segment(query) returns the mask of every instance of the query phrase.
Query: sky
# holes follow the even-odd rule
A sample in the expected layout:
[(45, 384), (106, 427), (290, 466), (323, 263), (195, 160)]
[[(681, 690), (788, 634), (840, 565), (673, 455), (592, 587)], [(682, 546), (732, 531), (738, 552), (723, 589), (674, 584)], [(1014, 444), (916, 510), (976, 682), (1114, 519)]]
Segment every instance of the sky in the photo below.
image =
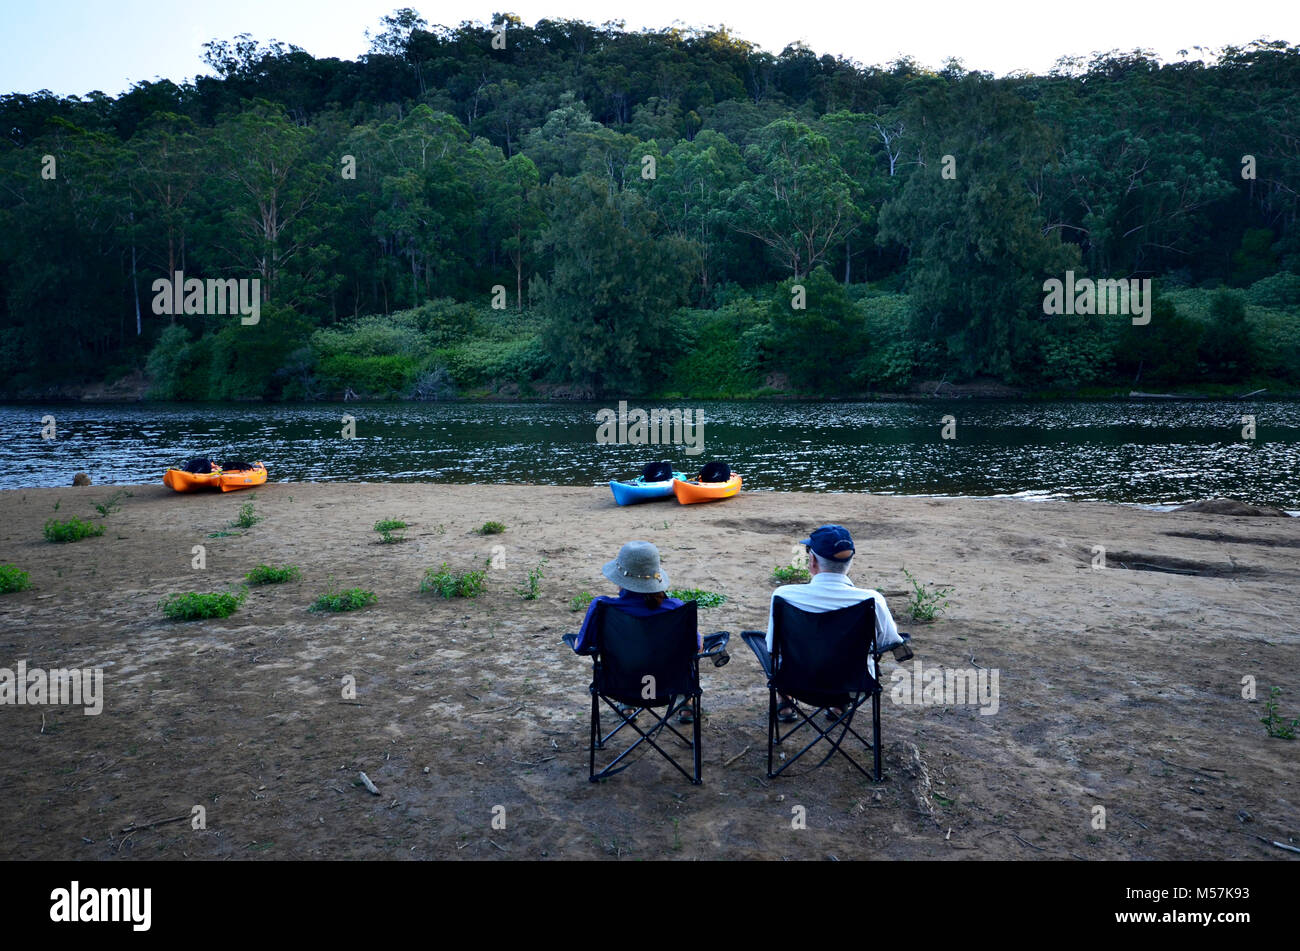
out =
[(1112, 50), (1151, 49), (1165, 61), (1199, 57), (1194, 46), (1216, 49), (1262, 38), (1300, 43), (1300, 0), (1084, 0), (801, 0), (793, 4), (762, 0), (640, 0), (492, 0), (484, 4), (373, 0), (0, 0), (0, 93), (49, 90), (64, 96), (98, 90), (115, 96), (137, 81), (164, 78), (180, 81), (211, 72), (201, 60), (203, 43), (247, 32), (260, 41), (276, 39), (302, 47), (315, 56), (354, 59), (368, 50), (366, 31), (377, 32), (380, 18), (401, 6), (414, 6), (430, 23), (454, 25), (466, 20), (489, 22), (497, 10), (513, 12), (529, 25), (542, 18), (625, 21), (627, 28), (727, 26), (732, 33), (775, 53), (796, 39), (820, 54), (841, 55), (865, 65), (883, 65), (905, 54), (933, 69), (955, 56), (967, 67), (1002, 75), (1012, 71), (1047, 72), (1060, 57)]

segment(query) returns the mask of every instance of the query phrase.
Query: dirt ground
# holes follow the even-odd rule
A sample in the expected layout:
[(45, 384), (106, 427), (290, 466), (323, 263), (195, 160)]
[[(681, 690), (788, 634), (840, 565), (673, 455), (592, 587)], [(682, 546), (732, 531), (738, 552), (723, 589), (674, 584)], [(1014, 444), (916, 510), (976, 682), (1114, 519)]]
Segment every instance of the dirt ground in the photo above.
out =
[[(0, 492), (0, 559), (30, 571), (32, 588), (0, 597), (0, 668), (104, 668), (105, 702), (98, 717), (69, 706), (0, 706), (0, 858), (820, 859), (898, 858), (1297, 859), (1258, 838), (1298, 844), (1298, 742), (1269, 738), (1261, 721), (1269, 687), (1282, 687), (1281, 714), (1300, 717), (1300, 520), (1161, 513), (1108, 505), (755, 492), (715, 505), (615, 507), (606, 487), (278, 484), (243, 493), (179, 496), (160, 486), (133, 486), (102, 537), (55, 545), (41, 538), (46, 518), (90, 515), (115, 487)], [(997, 669), (999, 710), (986, 716), (976, 704), (898, 704), (890, 694), (894, 660), (885, 660), (884, 781), (874, 786), (841, 761), (774, 781), (765, 778), (766, 686), (738, 631), (765, 627), (772, 572), (809, 528), (831, 520), (851, 527), (859, 544), (852, 579), (885, 592), (902, 629), (913, 631), (916, 657), (927, 668)], [(586, 777), (590, 665), (559, 643), (581, 618), (568, 605), (575, 593), (609, 591), (598, 570), (630, 538), (657, 543), (674, 585), (723, 592), (729, 601), (700, 615), (703, 630), (732, 630), (732, 663), (704, 669), (703, 786), (693, 786), (652, 753), (612, 780), (592, 785)], [(157, 601), (172, 592), (226, 590), (258, 563), (301, 565), (300, 581), (253, 589), (232, 618), (182, 623), (165, 620)], [(417, 591), (427, 566), (480, 567), (499, 545), (482, 597), (447, 601)], [(931, 625), (908, 621), (903, 565), (923, 582), (953, 588), (948, 613)], [(377, 591), (378, 603), (347, 615), (316, 614), (306, 607), (330, 582)], [(407, 542), (381, 545), (371, 525), (386, 517), (411, 522)], [(252, 500), (263, 521), (223, 538), (240, 505)], [(540, 599), (526, 602), (515, 591), (545, 558)], [(507, 523), (505, 534), (483, 538), (472, 531), (489, 519)], [(193, 545), (206, 546), (206, 568), (192, 569)], [(1255, 677), (1256, 700), (1243, 699), (1243, 677)], [(1106, 569), (1093, 569), (1094, 546), (1105, 546)], [(193, 829), (193, 807), (203, 806), (207, 828)], [(343, 700), (345, 677), (355, 678), (356, 701)], [(363, 770), (381, 792), (372, 796), (358, 780)]]

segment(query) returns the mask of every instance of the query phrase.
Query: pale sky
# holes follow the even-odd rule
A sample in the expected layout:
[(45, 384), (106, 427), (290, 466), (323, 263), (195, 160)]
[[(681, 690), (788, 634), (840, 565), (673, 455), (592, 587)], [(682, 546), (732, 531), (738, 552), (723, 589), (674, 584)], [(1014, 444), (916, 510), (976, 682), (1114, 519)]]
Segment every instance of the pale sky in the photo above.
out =
[(365, 30), (376, 32), (381, 17), (402, 6), (414, 6), (430, 23), (455, 25), (464, 20), (487, 22), (497, 10), (513, 12), (529, 25), (543, 18), (625, 21), (627, 28), (726, 25), (732, 33), (775, 53), (799, 39), (819, 54), (843, 55), (864, 65), (883, 65), (906, 53), (925, 66), (937, 68), (951, 55), (962, 59), (966, 67), (1002, 75), (1015, 70), (1046, 73), (1060, 56), (1139, 47), (1154, 50), (1164, 61), (1180, 59), (1179, 50), (1245, 44), (1260, 37), (1300, 43), (1300, 0), (907, 0), (799, 0), (794, 4), (757, 0), (652, 0), (492, 0), (488, 4), (371, 0), (0, 0), (0, 93), (48, 90), (66, 96), (98, 89), (115, 96), (138, 80), (165, 78), (180, 81), (209, 71), (201, 59), (203, 42), (248, 32), (261, 41), (277, 39), (302, 47), (314, 55), (354, 59), (368, 49)]

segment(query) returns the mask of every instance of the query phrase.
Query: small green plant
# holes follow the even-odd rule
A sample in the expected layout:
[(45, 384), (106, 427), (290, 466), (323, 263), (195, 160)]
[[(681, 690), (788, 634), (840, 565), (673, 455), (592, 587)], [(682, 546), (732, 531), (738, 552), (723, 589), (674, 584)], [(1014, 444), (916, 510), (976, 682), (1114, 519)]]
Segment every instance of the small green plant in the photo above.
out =
[(373, 592), (357, 587), (340, 591), (331, 583), (327, 592), (321, 595), (314, 601), (308, 610), (315, 611), (345, 612), (359, 609), (377, 601), (377, 595)]
[(97, 503), (93, 506), (99, 513), (102, 518), (106, 518), (120, 510), (121, 504), (121, 500), (125, 497), (132, 497), (134, 494), (124, 491), (118, 491), (114, 493), (102, 503)]
[(250, 528), (258, 522), (262, 520), (263, 517), (255, 513), (254, 503), (250, 501), (242, 505), (236, 518), (231, 524), (231, 527), (237, 527), (246, 529)]
[(691, 588), (687, 589), (673, 589), (667, 592), (667, 596), (684, 601), (696, 601), (700, 608), (711, 608), (719, 606), (727, 601), (727, 596), (722, 594), (699, 589)]
[(30, 587), (30, 580), (27, 572), (17, 568), (15, 564), (1, 564), (0, 569), (0, 595), (20, 591)]
[(105, 533), (105, 526), (89, 522), (74, 516), (70, 519), (62, 522), (52, 519), (46, 522), (44, 526), (44, 536), (48, 542), (62, 543), (79, 541), (85, 538), (101, 536)]
[(478, 534), (486, 536), (503, 533), (506, 529), (505, 524), (497, 521), (489, 521), (476, 530)]
[(590, 604), (593, 599), (593, 595), (589, 592), (584, 590), (572, 598), (569, 603), (571, 612), (577, 612), (583, 610)]
[(56, 501), (52, 509), (57, 512), (59, 509), (61, 504), (61, 500), (56, 500)]
[(540, 583), (544, 573), (544, 567), (548, 561), (543, 558), (536, 567), (529, 572), (528, 579), (526, 587), (516, 588), (516, 592), (525, 600), (538, 600), (540, 593)]
[(1259, 721), (1266, 726), (1267, 735), (1272, 738), (1294, 739), (1296, 730), (1300, 725), (1300, 719), (1292, 719), (1288, 725), (1284, 718), (1277, 716), (1278, 706), (1277, 698), (1281, 695), (1282, 691), (1280, 687), (1275, 686), (1270, 689), (1270, 695), (1265, 704), (1266, 716)]
[(247, 591), (232, 592), (200, 593), (192, 592), (174, 595), (159, 602), (164, 614), (170, 619), (178, 621), (188, 621), (211, 618), (222, 618), (230, 616), (241, 606), (247, 596)]
[(386, 519), (375, 523), (374, 530), (381, 535), (380, 543), (389, 544), (406, 541), (406, 536), (399, 533), (408, 527), (406, 522), (393, 519)]
[(448, 565), (445, 561), (439, 569), (428, 568), (420, 585), (420, 592), (433, 592), (446, 599), (459, 597), (466, 598), (476, 598), (483, 590), (485, 586), (486, 571), (481, 569), (458, 573), (450, 572)]
[(300, 569), (296, 566), (290, 565), (278, 567), (260, 564), (246, 575), (247, 582), (252, 585), (278, 584), (296, 580), (300, 574)]
[(946, 607), (948, 603), (948, 596), (953, 589), (947, 588), (929, 590), (903, 567), (903, 572), (907, 580), (913, 586), (913, 592), (909, 600), (910, 617), (914, 620), (927, 622), (934, 620)]
[(218, 531), (208, 533), (207, 537), (214, 538), (237, 537), (243, 534), (242, 532)]
[(780, 584), (803, 583), (810, 581), (811, 574), (807, 568), (797, 566), (785, 565), (774, 568), (772, 578)]

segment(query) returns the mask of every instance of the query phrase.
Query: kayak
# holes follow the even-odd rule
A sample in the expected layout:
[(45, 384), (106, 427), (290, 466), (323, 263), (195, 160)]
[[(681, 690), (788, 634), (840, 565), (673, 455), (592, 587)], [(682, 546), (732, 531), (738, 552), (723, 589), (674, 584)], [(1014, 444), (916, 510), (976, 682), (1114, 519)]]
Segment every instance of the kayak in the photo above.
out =
[(740, 475), (733, 473), (726, 482), (702, 482), (677, 478), (673, 479), (672, 488), (680, 504), (688, 504), (729, 498), (736, 495), (740, 491), (742, 479)]
[(615, 500), (618, 505), (622, 506), (672, 497), (674, 480), (681, 477), (684, 473), (674, 472), (673, 479), (646, 482), (642, 477), (625, 481), (611, 480), (609, 484)]
[(225, 492), (262, 485), (266, 482), (267, 472), (265, 468), (260, 462), (256, 462), (251, 469), (223, 469), (219, 476), (221, 492)]
[(164, 484), (177, 492), (191, 492), (206, 489), (216, 490), (220, 488), (221, 470), (217, 470), (204, 473), (195, 473), (176, 468), (169, 468), (164, 475)]

